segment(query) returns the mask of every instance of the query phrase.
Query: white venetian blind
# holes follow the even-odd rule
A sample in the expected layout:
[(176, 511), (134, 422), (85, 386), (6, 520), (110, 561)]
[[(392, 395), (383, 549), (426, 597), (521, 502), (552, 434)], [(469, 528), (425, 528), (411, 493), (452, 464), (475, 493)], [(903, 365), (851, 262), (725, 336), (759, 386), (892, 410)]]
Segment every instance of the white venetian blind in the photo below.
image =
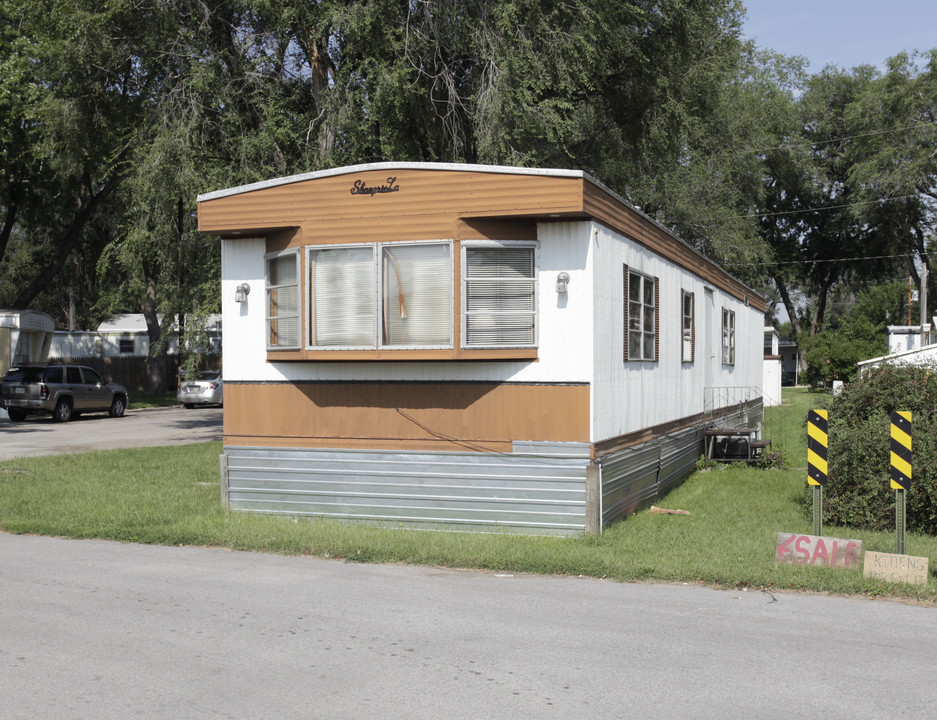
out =
[(527, 346), (535, 344), (534, 248), (487, 248), (467, 248), (465, 254), (465, 346), (470, 347)]
[(387, 346), (426, 346), (451, 347), (452, 323), (452, 284), (451, 253), (450, 244), (433, 243), (416, 245), (389, 245), (383, 247), (381, 261), (382, 293), (382, 345)]
[(369, 247), (356, 247), (315, 250), (310, 252), (310, 271), (312, 280), (313, 318), (310, 335), (313, 346), (375, 347), (375, 333), (376, 301), (374, 263), (374, 250)]

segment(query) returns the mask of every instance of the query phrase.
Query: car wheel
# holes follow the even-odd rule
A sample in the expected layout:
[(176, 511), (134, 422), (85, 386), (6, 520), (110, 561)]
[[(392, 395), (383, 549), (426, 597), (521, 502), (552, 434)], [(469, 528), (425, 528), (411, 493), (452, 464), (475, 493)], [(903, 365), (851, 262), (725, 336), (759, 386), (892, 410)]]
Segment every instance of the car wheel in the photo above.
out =
[(25, 420), (27, 416), (27, 412), (21, 408), (10, 408), (7, 410), (9, 417), (9, 419), (14, 422), (20, 422)]
[(54, 421), (59, 422), (68, 422), (72, 417), (72, 405), (70, 401), (63, 398), (58, 401), (52, 415)]
[(186, 409), (193, 409), (195, 408), (195, 404), (193, 403), (184, 403), (185, 410)]
[(112, 417), (123, 417), (126, 407), (125, 399), (121, 396), (115, 396), (109, 410), (109, 415)]

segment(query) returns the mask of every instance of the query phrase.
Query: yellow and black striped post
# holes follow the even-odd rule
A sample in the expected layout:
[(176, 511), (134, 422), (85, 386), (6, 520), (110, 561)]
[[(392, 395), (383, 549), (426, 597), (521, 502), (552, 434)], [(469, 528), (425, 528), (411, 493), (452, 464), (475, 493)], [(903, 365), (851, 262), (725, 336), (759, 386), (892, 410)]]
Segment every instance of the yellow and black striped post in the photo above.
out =
[(814, 524), (814, 533), (817, 537), (822, 535), (823, 486), (828, 482), (828, 410), (811, 410), (808, 414), (808, 484), (814, 487), (814, 506), (813, 510)]
[(891, 488), (896, 490), (896, 553), (905, 555), (906, 513), (906, 491), (911, 487), (912, 469), (912, 413), (908, 411), (893, 411), (891, 415)]

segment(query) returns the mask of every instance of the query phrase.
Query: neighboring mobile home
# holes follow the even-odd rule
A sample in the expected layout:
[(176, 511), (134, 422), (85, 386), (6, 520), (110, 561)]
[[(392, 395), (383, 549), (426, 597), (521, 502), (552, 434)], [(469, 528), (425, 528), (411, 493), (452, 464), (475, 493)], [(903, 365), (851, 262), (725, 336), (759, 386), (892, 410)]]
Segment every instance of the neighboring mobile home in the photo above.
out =
[[(99, 324), (97, 331), (57, 331), (54, 335), (49, 356), (53, 358), (76, 358), (99, 357), (146, 356), (149, 351), (149, 336), (145, 318), (141, 312), (137, 314), (119, 314)], [(212, 354), (221, 354), (221, 315), (210, 315), (206, 320), (205, 332), (207, 344), (204, 352)], [(174, 324), (166, 330), (169, 340), (167, 352), (172, 355), (178, 353), (178, 327)]]
[(45, 361), (48, 357), (54, 331), (54, 321), (52, 317), (42, 312), (27, 310), (0, 309), (0, 376), (13, 365), (20, 363)]
[(381, 163), (314, 172), (205, 194), (198, 198), (199, 229), (222, 237), (222, 298), (225, 398), (222, 488), (230, 507), (261, 512), (292, 513), (399, 524), (566, 534), (594, 531), (654, 500), (691, 473), (703, 450), (703, 430), (715, 426), (756, 426), (762, 416), (764, 300), (718, 267), (583, 172), (449, 164)]

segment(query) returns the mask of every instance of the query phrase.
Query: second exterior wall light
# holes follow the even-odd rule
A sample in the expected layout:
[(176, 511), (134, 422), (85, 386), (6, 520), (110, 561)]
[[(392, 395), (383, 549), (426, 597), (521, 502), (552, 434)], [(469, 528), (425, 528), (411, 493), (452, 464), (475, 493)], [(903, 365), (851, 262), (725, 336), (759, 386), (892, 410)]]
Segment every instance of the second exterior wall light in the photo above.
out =
[(558, 274), (556, 280), (556, 292), (559, 294), (566, 294), (568, 285), (570, 278), (567, 272), (563, 271)]

